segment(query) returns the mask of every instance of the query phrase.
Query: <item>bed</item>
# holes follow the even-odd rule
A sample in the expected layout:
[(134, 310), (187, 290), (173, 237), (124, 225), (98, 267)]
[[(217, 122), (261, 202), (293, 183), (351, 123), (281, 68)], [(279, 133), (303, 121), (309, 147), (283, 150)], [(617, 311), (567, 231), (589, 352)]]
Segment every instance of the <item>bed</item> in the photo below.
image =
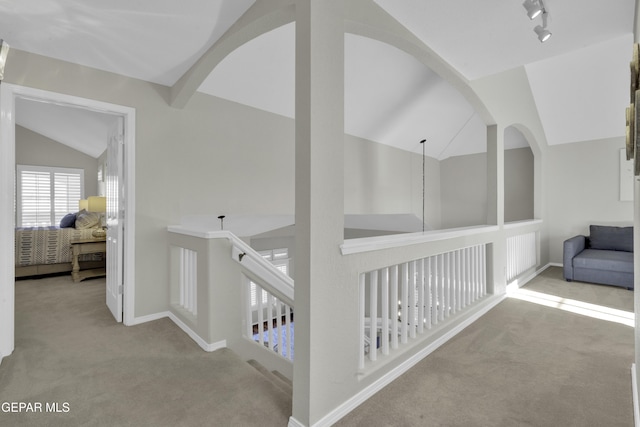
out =
[[(36, 276), (64, 272), (70, 272), (72, 268), (72, 259), (71, 240), (84, 239), (93, 239), (92, 234), (95, 228), (95, 224), (89, 227), (82, 227), (80, 223), (76, 226), (75, 220), (72, 226), (62, 227), (58, 226), (40, 227), (20, 227), (15, 229), (15, 277)], [(80, 259), (81, 269), (104, 267), (105, 261), (104, 253), (82, 255)]]

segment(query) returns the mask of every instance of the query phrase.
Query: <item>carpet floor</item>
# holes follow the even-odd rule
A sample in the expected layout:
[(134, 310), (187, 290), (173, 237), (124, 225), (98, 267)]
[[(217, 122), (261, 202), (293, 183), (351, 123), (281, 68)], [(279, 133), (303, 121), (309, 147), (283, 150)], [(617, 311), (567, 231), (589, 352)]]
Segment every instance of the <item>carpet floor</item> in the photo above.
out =
[(6, 412), (0, 407), (0, 426), (286, 426), (291, 412), (291, 397), (276, 387), (254, 368), (242, 361), (232, 352), (225, 349), (210, 353), (204, 351), (168, 318), (129, 327), (116, 323), (105, 305), (105, 280), (97, 279), (74, 283), (68, 275), (37, 280), (21, 280), (16, 282), (16, 322), (15, 349), (12, 355), (3, 359), (0, 369), (0, 405), (6, 402), (41, 404), (41, 412)]
[[(21, 280), (16, 283), (16, 349), (1, 362), (0, 379), (0, 426), (287, 426), (292, 399), (228, 350), (206, 353), (168, 319), (127, 327), (115, 323), (104, 303), (104, 279), (97, 279), (74, 283), (66, 276), (35, 280)], [(514, 298), (510, 297), (338, 422), (335, 426), (629, 426), (633, 426), (630, 367), (633, 362), (634, 340), (632, 327)], [(523, 289), (633, 312), (633, 293), (620, 288), (562, 281), (561, 270), (552, 266)], [(12, 403), (30, 403), (35, 412), (1, 410)], [(41, 403), (42, 413), (33, 406)]]
[[(632, 327), (514, 298), (508, 298), (495, 308), (342, 419), (335, 426), (523, 426), (630, 427), (634, 425), (632, 404), (631, 367), (634, 360), (634, 336)], [(523, 290), (556, 295), (565, 300), (579, 300), (633, 313), (633, 292), (620, 288), (576, 282), (564, 282), (561, 268), (551, 267), (526, 285)]]

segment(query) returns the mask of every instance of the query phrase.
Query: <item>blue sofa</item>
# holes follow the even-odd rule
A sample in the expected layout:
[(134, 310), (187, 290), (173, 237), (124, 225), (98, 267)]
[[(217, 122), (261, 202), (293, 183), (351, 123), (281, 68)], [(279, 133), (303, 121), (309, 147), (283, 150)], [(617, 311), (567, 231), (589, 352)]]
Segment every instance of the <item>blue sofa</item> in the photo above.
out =
[(578, 235), (564, 241), (563, 252), (563, 268), (565, 280), (570, 281), (574, 280), (622, 287), (632, 290), (634, 286), (633, 237), (633, 227), (623, 227), (591, 225), (589, 236)]

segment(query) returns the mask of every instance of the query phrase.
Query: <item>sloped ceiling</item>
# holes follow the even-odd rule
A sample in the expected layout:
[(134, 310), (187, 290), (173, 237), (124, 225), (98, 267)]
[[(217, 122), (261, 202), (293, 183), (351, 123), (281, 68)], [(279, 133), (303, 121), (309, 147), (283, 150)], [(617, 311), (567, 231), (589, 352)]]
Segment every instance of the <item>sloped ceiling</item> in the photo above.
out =
[[(471, 81), (518, 67), (525, 67), (549, 145), (623, 136), (624, 126), (620, 119), (628, 102), (628, 68), (632, 39), (634, 0), (599, 1), (591, 0), (545, 0), (552, 38), (542, 45), (532, 30), (537, 23), (528, 20), (521, 1), (485, 0), (459, 0), (454, 2), (374, 0), (383, 8)], [(173, 85), (195, 62), (254, 2), (250, 0), (187, 0), (179, 2), (148, 2), (80, 0), (27, 0), (19, 2), (0, 2), (0, 35), (14, 48), (77, 63), (168, 86)], [(345, 132), (406, 150), (419, 151), (422, 137), (428, 140), (428, 155), (439, 158), (484, 151), (486, 145), (484, 125), (464, 98), (429, 69), (404, 53), (376, 41), (348, 34), (345, 41)], [(226, 57), (200, 87), (199, 91), (293, 118), (294, 70), (294, 24), (288, 24), (247, 43)], [(505, 138), (510, 147), (526, 144), (515, 131)]]
[(108, 135), (108, 130), (116, 123), (116, 117), (110, 114), (93, 112), (85, 109), (57, 105), (30, 100), (18, 99), (16, 103), (16, 123), (20, 126), (24, 127), (55, 141), (61, 142), (74, 149), (90, 156), (97, 158), (105, 152)]

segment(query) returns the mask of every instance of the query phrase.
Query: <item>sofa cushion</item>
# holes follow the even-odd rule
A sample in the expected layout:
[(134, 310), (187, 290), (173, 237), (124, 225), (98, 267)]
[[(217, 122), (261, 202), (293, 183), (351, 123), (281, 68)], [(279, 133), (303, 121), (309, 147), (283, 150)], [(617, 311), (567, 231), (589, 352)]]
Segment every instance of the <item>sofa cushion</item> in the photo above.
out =
[(623, 227), (609, 226), (591, 225), (589, 238), (590, 244), (590, 248), (595, 249), (620, 251), (633, 252), (633, 227)]
[(584, 268), (629, 273), (633, 273), (633, 253), (629, 252), (593, 249), (586, 249), (573, 258), (573, 268)]

